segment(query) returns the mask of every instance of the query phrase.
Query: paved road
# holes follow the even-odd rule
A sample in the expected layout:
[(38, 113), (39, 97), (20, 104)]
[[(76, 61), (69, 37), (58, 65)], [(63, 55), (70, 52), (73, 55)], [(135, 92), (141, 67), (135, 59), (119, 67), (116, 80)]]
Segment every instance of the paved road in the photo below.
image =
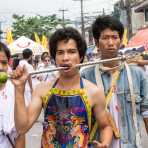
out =
[(42, 129), (43, 113), (44, 112), (42, 112), (38, 120), (39, 121), (34, 124), (34, 125), (27, 134), (26, 137), (26, 148), (41, 148), (41, 143), (40, 145), (41, 141)]
[[(41, 122), (36, 122), (34, 126), (32, 128), (28, 133), (26, 137), (26, 148), (40, 148), (41, 137), (42, 131), (42, 126)], [(148, 148), (148, 136), (146, 136), (146, 132), (144, 128), (143, 129), (144, 125), (142, 122), (141, 125), (142, 132), (141, 132), (143, 137), (142, 140), (143, 148)], [(42, 114), (40, 116), (38, 121), (43, 121), (43, 111)]]
[(143, 148), (148, 148), (148, 134), (147, 136), (146, 131), (144, 127), (144, 123), (142, 121), (141, 123), (141, 130), (142, 138), (142, 142)]

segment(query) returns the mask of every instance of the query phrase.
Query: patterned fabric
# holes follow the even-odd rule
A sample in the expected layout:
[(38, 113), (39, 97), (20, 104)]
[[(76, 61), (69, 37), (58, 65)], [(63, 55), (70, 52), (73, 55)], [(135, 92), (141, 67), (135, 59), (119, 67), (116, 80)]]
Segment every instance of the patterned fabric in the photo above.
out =
[(89, 134), (88, 117), (87, 110), (82, 98), (87, 96), (86, 95), (85, 89), (81, 88), (81, 89), (65, 91), (66, 90), (60, 90), (56, 88), (52, 88), (48, 93), (48, 95), (43, 97), (44, 107), (44, 120), (43, 129), (42, 144), (42, 148), (86, 148), (88, 143)]

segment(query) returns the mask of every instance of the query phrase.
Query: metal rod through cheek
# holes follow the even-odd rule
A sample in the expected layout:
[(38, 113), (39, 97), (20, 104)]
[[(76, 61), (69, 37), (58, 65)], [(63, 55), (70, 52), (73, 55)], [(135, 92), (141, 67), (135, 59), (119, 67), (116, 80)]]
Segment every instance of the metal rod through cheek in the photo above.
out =
[[(84, 66), (94, 65), (98, 64), (105, 63), (113, 61), (125, 60), (126, 59), (125, 56), (121, 56), (119, 57), (108, 59), (101, 60), (90, 62), (89, 62), (78, 64), (74, 67), (78, 68)], [(47, 69), (49, 70), (35, 71), (31, 72), (28, 74), (33, 75), (43, 73), (47, 73), (55, 71), (58, 71), (63, 70), (68, 68), (66, 67), (55, 67), (57, 68)]]

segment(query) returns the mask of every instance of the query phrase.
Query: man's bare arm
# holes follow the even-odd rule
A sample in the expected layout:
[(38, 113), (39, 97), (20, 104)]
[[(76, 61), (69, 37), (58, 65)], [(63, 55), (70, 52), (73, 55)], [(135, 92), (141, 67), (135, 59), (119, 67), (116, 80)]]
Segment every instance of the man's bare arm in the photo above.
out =
[(25, 106), (24, 92), (22, 88), (18, 87), (16, 87), (15, 90), (15, 122), (16, 128), (19, 134), (21, 134), (27, 132), (27, 130), (29, 130), (38, 117), (41, 111), (42, 107), (42, 103), (41, 98), (40, 99), (39, 93), (41, 89), (39, 89), (40, 87), (35, 89), (35, 91), (33, 91), (32, 98), (30, 103), (28, 107)]
[(138, 59), (140, 60), (136, 59), (134, 59), (129, 61), (136, 63), (140, 66), (148, 65), (148, 60)]
[(15, 144), (15, 148), (25, 148), (25, 135), (19, 135), (16, 139)]
[(41, 111), (42, 107), (42, 102), (41, 97), (45, 91), (46, 90), (46, 86), (44, 82), (44, 84), (39, 84), (34, 91), (32, 95), (32, 98), (30, 103), (28, 107), (26, 107), (25, 102), (24, 94), (25, 90), (25, 86), (26, 82), (28, 79), (29, 75), (25, 66), (24, 67), (18, 66), (15, 71), (14, 70), (11, 74), (12, 81), (14, 85), (15, 91), (15, 107), (14, 112), (15, 124), (18, 134), (23, 134), (31, 127), (38, 117)]
[(148, 135), (148, 118), (145, 118), (143, 119), (144, 121), (147, 133)]
[(100, 148), (104, 146), (105, 147), (109, 147), (109, 144), (110, 146), (112, 140), (113, 134), (112, 128), (109, 122), (108, 114), (109, 114), (105, 109), (105, 98), (103, 90), (101, 88), (97, 89), (99, 88), (94, 88), (93, 91), (93, 98), (94, 112), (96, 119), (97, 122), (99, 126), (100, 136), (100, 137), (99, 141), (94, 141), (95, 145), (96, 143), (97, 148)]
[(97, 92), (95, 94), (94, 99), (95, 97), (95, 101), (94, 114), (95, 112), (96, 119), (98, 123), (100, 131), (100, 140), (103, 145), (109, 146), (111, 143), (113, 135), (113, 131), (109, 121), (108, 115), (110, 114), (105, 110), (105, 97), (102, 89), (100, 87)]
[(87, 89), (88, 95), (90, 102), (90, 103), (93, 108), (94, 114), (96, 118), (97, 123), (99, 127), (100, 137), (99, 141), (93, 141), (97, 148), (103, 148), (101, 147), (108, 148), (112, 141), (113, 133), (113, 131), (108, 117), (109, 113), (105, 110), (105, 96), (103, 91), (101, 87), (98, 86), (98, 88), (96, 85), (85, 79), (84, 78), (85, 82), (85, 88)]

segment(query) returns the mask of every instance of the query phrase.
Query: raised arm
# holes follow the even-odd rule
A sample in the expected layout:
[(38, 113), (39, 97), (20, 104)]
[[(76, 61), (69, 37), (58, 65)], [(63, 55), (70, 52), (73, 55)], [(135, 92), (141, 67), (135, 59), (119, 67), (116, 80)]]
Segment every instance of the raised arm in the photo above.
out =
[(28, 107), (25, 106), (24, 92), (25, 90), (25, 84), (28, 78), (28, 74), (25, 68), (18, 67), (16, 71), (12, 74), (13, 78), (12, 81), (15, 87), (15, 122), (16, 128), (19, 134), (25, 133), (33, 124), (38, 117), (40, 113), (42, 106), (42, 102), (40, 97), (40, 93), (38, 92), (41, 92), (40, 86), (37, 87), (34, 91), (32, 95), (32, 98), (30, 103)]
[(33, 91), (32, 96), (31, 102), (30, 103), (28, 107), (25, 106), (25, 104), (23, 92), (20, 88), (15, 88), (15, 99), (16, 97), (15, 102), (15, 122), (16, 128), (19, 134), (24, 133), (28, 131), (32, 126), (35, 122), (39, 116), (42, 108), (42, 101), (40, 97), (38, 92), (42, 91), (40, 90), (42, 89), (37, 88)]

